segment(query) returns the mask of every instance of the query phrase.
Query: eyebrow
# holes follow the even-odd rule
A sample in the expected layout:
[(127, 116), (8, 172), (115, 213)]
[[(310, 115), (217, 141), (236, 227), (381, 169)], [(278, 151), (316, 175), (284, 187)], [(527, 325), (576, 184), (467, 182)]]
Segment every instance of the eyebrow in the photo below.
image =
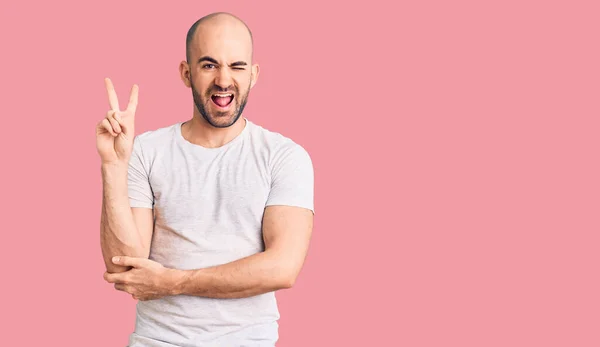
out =
[[(203, 57), (199, 58), (198, 63), (201, 63), (202, 61), (206, 61), (210, 62), (214, 64), (219, 64), (217, 60), (209, 56), (201, 56)], [(244, 61), (237, 61), (233, 63), (232, 62), (231, 66), (247, 66), (248, 64)]]
[(217, 60), (209, 56), (202, 56), (202, 57), (198, 59), (198, 63), (202, 62), (203, 61), (207, 61), (216, 64), (218, 64)]

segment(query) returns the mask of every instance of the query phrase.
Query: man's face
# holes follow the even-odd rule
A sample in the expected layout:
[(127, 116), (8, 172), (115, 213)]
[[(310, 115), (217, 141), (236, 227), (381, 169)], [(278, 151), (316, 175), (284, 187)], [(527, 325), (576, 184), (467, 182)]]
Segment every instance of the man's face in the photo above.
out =
[(221, 26), (217, 27), (198, 29), (189, 61), (189, 79), (195, 105), (202, 116), (212, 126), (222, 128), (231, 126), (239, 119), (247, 102), (249, 93), (255, 82), (258, 66), (252, 66), (251, 58), (252, 50), (249, 36), (241, 28)]

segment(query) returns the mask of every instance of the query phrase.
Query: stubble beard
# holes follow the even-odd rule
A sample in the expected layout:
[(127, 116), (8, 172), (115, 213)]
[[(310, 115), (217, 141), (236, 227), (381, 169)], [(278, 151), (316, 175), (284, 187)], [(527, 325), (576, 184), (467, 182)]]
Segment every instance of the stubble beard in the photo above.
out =
[[(213, 94), (213, 90), (218, 89), (218, 87), (211, 87), (206, 95), (206, 101), (204, 102), (192, 83), (191, 88), (195, 105), (199, 112), (206, 121), (208, 123), (212, 126), (218, 128), (226, 128), (235, 124), (242, 114), (247, 102), (250, 89), (248, 87), (246, 94), (242, 96), (236, 93), (236, 96), (232, 102), (236, 103), (233, 113), (231, 114), (232, 111), (222, 112), (216, 112), (216, 114), (211, 114), (208, 110), (208, 104), (212, 102), (211, 95)], [(218, 121), (223, 120), (225, 121)]]

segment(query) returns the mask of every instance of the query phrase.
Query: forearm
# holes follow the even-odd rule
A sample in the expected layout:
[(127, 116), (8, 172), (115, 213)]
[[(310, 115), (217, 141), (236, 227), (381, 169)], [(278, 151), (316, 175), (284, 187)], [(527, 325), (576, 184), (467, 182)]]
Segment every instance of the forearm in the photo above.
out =
[(196, 270), (172, 270), (171, 277), (174, 295), (187, 295), (217, 298), (239, 298), (253, 296), (281, 289), (290, 288), (293, 282), (291, 267), (287, 266), (275, 252), (265, 251), (222, 265)]
[(113, 264), (111, 260), (113, 256), (120, 255), (124, 255), (138, 257), (147, 257), (139, 232), (136, 227), (131, 210), (128, 198), (127, 187), (127, 164), (115, 165), (102, 165), (103, 192), (101, 222), (101, 245), (104, 261), (108, 272), (119, 272), (127, 270), (129, 268)]

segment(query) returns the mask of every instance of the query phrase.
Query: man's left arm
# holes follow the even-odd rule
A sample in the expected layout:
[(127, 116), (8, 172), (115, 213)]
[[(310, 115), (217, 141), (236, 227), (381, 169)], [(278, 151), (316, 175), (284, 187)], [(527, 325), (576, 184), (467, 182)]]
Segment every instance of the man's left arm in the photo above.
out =
[(302, 268), (307, 253), (313, 226), (313, 212), (307, 209), (291, 206), (268, 206), (265, 210), (263, 224), (264, 251), (226, 264), (197, 270), (173, 270), (168, 281), (173, 282), (173, 295), (192, 295), (215, 298), (236, 298), (252, 296), (282, 289), (292, 288)]

